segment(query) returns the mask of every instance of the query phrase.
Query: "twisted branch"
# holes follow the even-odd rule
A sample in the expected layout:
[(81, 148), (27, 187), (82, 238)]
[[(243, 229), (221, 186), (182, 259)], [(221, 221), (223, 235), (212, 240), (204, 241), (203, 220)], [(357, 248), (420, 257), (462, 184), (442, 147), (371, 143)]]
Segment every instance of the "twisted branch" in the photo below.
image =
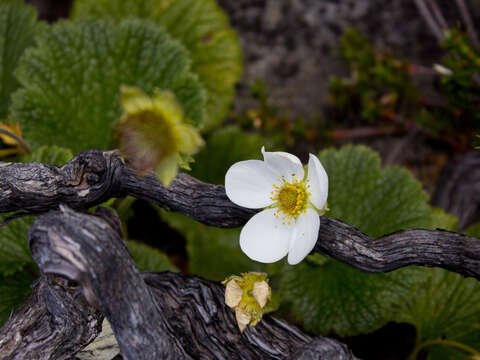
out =
[[(127, 166), (116, 151), (105, 152), (90, 150), (79, 154), (68, 163), (60, 168), (41, 164), (0, 163), (0, 212), (24, 210), (35, 212), (43, 212), (58, 208), (59, 204), (65, 203), (75, 209), (85, 209), (101, 203), (109, 198), (129, 195), (152, 202), (172, 211), (177, 211), (208, 225), (220, 227), (235, 227), (243, 225), (256, 211), (240, 207), (232, 203), (227, 197), (223, 186), (204, 183), (186, 174), (179, 174), (168, 189), (164, 188), (152, 174), (142, 177), (137, 176), (134, 170)], [(437, 230), (411, 230), (401, 231), (378, 238), (369, 237), (352, 226), (338, 220), (322, 217), (318, 240), (314, 251), (340, 260), (349, 265), (366, 272), (387, 272), (401, 267), (414, 265), (435, 266), (444, 268), (466, 276), (471, 276), (480, 280), (480, 240), (452, 232)]]
[[(334, 340), (321, 337), (314, 339), (284, 322), (267, 315), (255, 328), (247, 328), (243, 334), (237, 328), (234, 311), (224, 304), (224, 286), (197, 277), (170, 273), (139, 273), (121, 237), (118, 217), (104, 208), (100, 208), (95, 215), (77, 212), (61, 205), (60, 211), (52, 211), (39, 217), (32, 226), (29, 233), (29, 243), (32, 255), (43, 275), (39, 281), (42, 292), (36, 291), (24, 307), (18, 310), (0, 332), (0, 359), (70, 359), (90, 341), (93, 333), (96, 337), (101, 312), (109, 320), (124, 359), (280, 359), (334, 359), (355, 360), (346, 346)], [(74, 282), (77, 296), (67, 296), (68, 290), (62, 288), (56, 289), (57, 295), (53, 300), (49, 295), (55, 285), (47, 284), (45, 278), (50, 274), (60, 274)], [(27, 319), (33, 307), (36, 317)], [(21, 335), (29, 333), (40, 335), (33, 338)], [(81, 316), (85, 321), (76, 321)]]
[(0, 330), (0, 359), (7, 360), (14, 360), (18, 359), (31, 360), (56, 359), (56, 360), (71, 359), (71, 355), (75, 353), (96, 338), (100, 332), (103, 316), (99, 311), (92, 307), (81, 297), (77, 296), (78, 286), (55, 275), (43, 276), (34, 283), (32, 293), (25, 303), (15, 312)]

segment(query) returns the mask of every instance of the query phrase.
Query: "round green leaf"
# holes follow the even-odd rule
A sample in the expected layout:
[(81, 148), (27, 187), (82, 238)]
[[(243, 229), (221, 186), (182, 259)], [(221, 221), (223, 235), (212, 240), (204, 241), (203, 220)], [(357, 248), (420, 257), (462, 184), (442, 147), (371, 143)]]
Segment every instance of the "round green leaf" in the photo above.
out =
[[(480, 284), (476, 279), (463, 277), (457, 274), (441, 269), (423, 269), (429, 275), (428, 280), (423, 282), (416, 288), (415, 295), (408, 297), (406, 304), (399, 309), (395, 321), (413, 324), (417, 330), (417, 347), (423, 347), (429, 351), (428, 359), (435, 360), (463, 360), (472, 359), (472, 354), (457, 347), (455, 343), (466, 345), (475, 349), (480, 353)], [(434, 345), (424, 346), (430, 341), (436, 341)]]
[[(390, 320), (394, 309), (423, 277), (423, 273), (416, 268), (402, 269), (385, 274), (367, 274), (332, 259), (326, 259), (317, 254), (308, 258), (297, 266), (288, 267), (283, 281), (283, 287), (286, 299), (292, 303), (294, 312), (302, 322), (306, 329), (321, 334), (335, 333), (344, 336), (370, 332), (382, 326)], [(344, 221), (375, 237), (402, 229), (422, 227), (427, 228), (431, 225), (430, 209), (427, 203), (427, 196), (423, 191), (420, 184), (405, 170), (392, 167), (381, 169), (379, 156), (368, 148), (360, 146), (347, 146), (339, 150), (327, 150), (320, 153), (319, 157), (329, 176), (329, 194), (328, 203), (331, 210), (327, 215)]]
[(372, 237), (378, 237), (382, 235), (403, 229), (416, 228), (431, 228), (431, 211), (428, 205), (428, 196), (422, 189), (420, 182), (413, 178), (407, 170), (396, 167), (380, 168), (380, 156), (365, 146), (346, 146), (339, 150), (326, 150), (319, 154), (319, 158), (325, 168), (329, 177), (329, 189), (328, 204), (331, 209), (326, 216), (342, 220), (353, 226)]
[(20, 62), (17, 75), (24, 88), (14, 93), (11, 114), (12, 119), (20, 122), (25, 137), (30, 144), (37, 146), (44, 144), (56, 145), (71, 148), (74, 153), (87, 149), (107, 149), (112, 147), (112, 129), (121, 114), (120, 97), (120, 85), (131, 85), (151, 94), (155, 88), (171, 90), (179, 100), (190, 123), (198, 128), (202, 125), (204, 116), (204, 92), (195, 75), (190, 73), (190, 63), (187, 52), (184, 48), (156, 26), (132, 20), (122, 22), (116, 26), (105, 21), (59, 22), (38, 36), (36, 48), (29, 48)]
[(97, 17), (119, 20), (134, 17), (148, 19), (165, 28), (171, 36), (182, 42), (189, 51), (193, 62), (192, 69), (199, 77), (207, 91), (207, 114), (204, 131), (208, 131), (219, 125), (223, 120), (233, 99), (235, 83), (239, 80), (242, 72), (242, 53), (237, 34), (230, 28), (228, 18), (214, 0), (126, 0), (122, 1), (112, 0), (76, 0), (72, 14), (74, 18)]
[(333, 259), (327, 259), (317, 254), (308, 257), (302, 262), (293, 268), (287, 269), (283, 285), (286, 300), (292, 302), (294, 312), (309, 331), (325, 335), (333, 332), (341, 336), (347, 336), (366, 333), (381, 327), (391, 319), (394, 307), (400, 303), (405, 293), (410, 293), (416, 284), (423, 279), (423, 274), (416, 268), (408, 268), (385, 274), (367, 274)]
[(451, 231), (457, 231), (458, 218), (454, 215), (446, 212), (442, 209), (433, 207), (431, 215), (432, 219), (431, 229), (441, 229)]
[(28, 163), (35, 162), (58, 166), (61, 166), (65, 164), (73, 158), (73, 155), (70, 149), (61, 148), (57, 146), (42, 146), (34, 151), (22, 157), (22, 162)]

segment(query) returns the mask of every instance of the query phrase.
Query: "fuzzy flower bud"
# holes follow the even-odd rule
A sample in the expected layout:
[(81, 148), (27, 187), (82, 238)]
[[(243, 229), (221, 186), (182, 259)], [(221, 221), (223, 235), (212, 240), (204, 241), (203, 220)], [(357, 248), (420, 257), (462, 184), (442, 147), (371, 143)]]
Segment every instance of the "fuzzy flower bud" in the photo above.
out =
[(144, 174), (154, 171), (164, 186), (168, 186), (176, 175), (179, 167), (187, 168), (192, 155), (204, 144), (197, 129), (187, 123), (181, 106), (172, 92), (155, 89), (151, 98), (136, 88), (123, 86), (121, 90), (122, 105), (124, 112), (117, 126), (117, 133), (120, 143), (120, 149), (139, 173)]

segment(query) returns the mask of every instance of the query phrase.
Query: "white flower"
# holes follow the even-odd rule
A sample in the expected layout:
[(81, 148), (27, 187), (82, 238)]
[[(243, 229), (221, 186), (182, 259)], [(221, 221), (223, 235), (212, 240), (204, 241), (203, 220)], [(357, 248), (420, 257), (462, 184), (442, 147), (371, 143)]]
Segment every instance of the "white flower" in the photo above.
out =
[(236, 163), (230, 167), (225, 176), (225, 185), (226, 193), (230, 200), (236, 204), (248, 208), (266, 208), (251, 218), (243, 228), (240, 235), (240, 246), (247, 256), (256, 261), (267, 263), (278, 261), (288, 253), (288, 263), (292, 265), (297, 264), (307, 256), (315, 245), (320, 225), (319, 213), (322, 214), (327, 201), (328, 191), (328, 177), (318, 158), (311, 153), (308, 165), (308, 174), (306, 175), (300, 160), (294, 155), (284, 152), (266, 152), (262, 146), (264, 161), (258, 160), (249, 160)]

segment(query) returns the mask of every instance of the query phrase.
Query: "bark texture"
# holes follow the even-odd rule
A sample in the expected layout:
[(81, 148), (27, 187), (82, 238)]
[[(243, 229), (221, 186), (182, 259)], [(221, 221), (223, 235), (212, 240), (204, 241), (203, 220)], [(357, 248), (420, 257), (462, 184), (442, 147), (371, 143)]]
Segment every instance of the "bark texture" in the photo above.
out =
[(440, 267), (466, 276), (470, 276), (480, 280), (480, 239), (453, 232), (441, 230), (408, 230), (400, 231), (377, 238), (373, 238), (364, 234), (357, 229), (337, 220), (322, 217), (319, 235), (314, 251), (333, 257), (349, 265), (366, 272), (388, 272), (402, 267), (415, 265), (424, 266)]
[[(114, 213), (100, 207), (95, 214), (77, 212), (63, 205), (59, 210), (51, 211), (39, 217), (32, 226), (29, 235), (29, 242), (33, 257), (43, 273), (33, 294), (25, 305), (16, 312), (1, 331), (0, 359), (69, 359), (97, 335), (102, 314), (109, 320), (124, 359), (298, 359), (355, 359), (346, 346), (334, 340), (325, 338), (312, 338), (284, 322), (267, 315), (255, 328), (247, 328), (243, 334), (237, 328), (234, 311), (224, 304), (224, 286), (197, 277), (171, 273), (139, 273), (121, 237), (118, 219)], [(59, 274), (73, 282), (73, 288), (77, 290), (76, 296), (70, 296), (72, 288), (58, 287), (56, 297), (49, 296), (56, 285), (49, 284), (46, 277)], [(24, 335), (28, 332), (36, 334), (35, 338)], [(36, 316), (29, 316), (32, 311)]]
[[(243, 225), (257, 211), (240, 207), (232, 203), (227, 197), (223, 186), (204, 183), (186, 174), (179, 174), (167, 190), (156, 179), (154, 175), (140, 177), (122, 160), (117, 151), (106, 152), (90, 150), (79, 154), (67, 164), (59, 168), (34, 163), (30, 164), (0, 164), (0, 212), (23, 210), (38, 212), (58, 208), (59, 204), (66, 203), (77, 209), (84, 209), (102, 202), (109, 198), (129, 195), (155, 203), (167, 209), (180, 212), (208, 225), (220, 227), (234, 227)], [(322, 217), (318, 240), (314, 251), (340, 260), (347, 264), (367, 272), (386, 272), (405, 266), (415, 265), (436, 266), (480, 279), (480, 243), (479, 239), (451, 232), (438, 230), (410, 230), (397, 232), (375, 239), (364, 234), (355, 228), (341, 221)]]
[(0, 330), (0, 359), (7, 360), (21, 359), (30, 360), (53, 359), (57, 360), (70, 359), (72, 355), (92, 341), (100, 333), (103, 316), (86, 302), (83, 297), (77, 295), (78, 286), (56, 275), (50, 275), (39, 278), (32, 286), (33, 290), (28, 300), (17, 310)]

